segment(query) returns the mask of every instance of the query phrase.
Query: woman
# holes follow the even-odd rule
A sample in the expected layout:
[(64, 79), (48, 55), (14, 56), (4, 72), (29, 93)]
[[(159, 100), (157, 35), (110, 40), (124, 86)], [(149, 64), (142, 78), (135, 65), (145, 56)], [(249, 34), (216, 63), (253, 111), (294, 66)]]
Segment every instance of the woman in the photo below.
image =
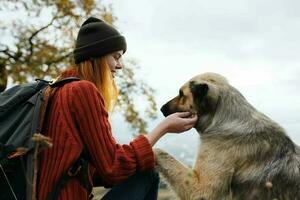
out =
[[(197, 119), (196, 115), (191, 118), (190, 113), (176, 113), (167, 117), (160, 123), (147, 135), (140, 135), (127, 145), (117, 144), (112, 134), (107, 112), (110, 111), (117, 99), (118, 91), (114, 81), (115, 72), (123, 67), (120, 60), (126, 49), (126, 42), (124, 37), (115, 29), (99, 19), (91, 17), (84, 22), (79, 31), (74, 52), (75, 65), (61, 74), (58, 79), (69, 77), (79, 77), (81, 81), (74, 81), (66, 84), (53, 94), (43, 130), (45, 134), (53, 139), (53, 147), (44, 151), (41, 156), (38, 199), (43, 200), (57, 183), (59, 179), (82, 154), (88, 160), (88, 183), (92, 184), (92, 179), (97, 177), (97, 184), (112, 188), (102, 199), (157, 199), (157, 193), (159, 180), (158, 175), (154, 171), (155, 159), (152, 147), (160, 138), (168, 132), (177, 133), (188, 130), (193, 127)], [(59, 193), (59, 200), (81, 200), (88, 199), (90, 193), (85, 188), (82, 179), (72, 177), (65, 185)]]

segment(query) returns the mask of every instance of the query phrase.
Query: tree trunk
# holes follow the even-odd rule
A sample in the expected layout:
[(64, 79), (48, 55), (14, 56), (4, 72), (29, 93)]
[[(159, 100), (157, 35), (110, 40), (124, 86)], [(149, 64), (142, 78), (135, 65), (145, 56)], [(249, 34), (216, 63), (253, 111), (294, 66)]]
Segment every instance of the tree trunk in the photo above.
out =
[(0, 64), (0, 92), (4, 91), (6, 89), (7, 83), (7, 74), (5, 66), (6, 65)]

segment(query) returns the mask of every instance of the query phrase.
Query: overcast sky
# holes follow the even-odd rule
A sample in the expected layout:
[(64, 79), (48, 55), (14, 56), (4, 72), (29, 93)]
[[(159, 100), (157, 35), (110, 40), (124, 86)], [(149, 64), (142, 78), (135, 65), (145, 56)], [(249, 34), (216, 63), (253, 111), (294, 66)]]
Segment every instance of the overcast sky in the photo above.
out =
[[(241, 91), (251, 104), (284, 127), (289, 135), (296, 143), (300, 144), (300, 94), (298, 90), (300, 83), (300, 0), (294, 0), (217, 0), (204, 1), (200, 0), (108, 0), (103, 0), (104, 3), (111, 3), (118, 20), (116, 24), (118, 28), (127, 39), (128, 50), (124, 58), (134, 58), (141, 68), (136, 72), (138, 79), (143, 79), (156, 90), (155, 96), (159, 107), (178, 93), (179, 87), (195, 75), (210, 71), (219, 73), (226, 77), (232, 85)], [(199, 141), (197, 133), (193, 130), (185, 134), (177, 135), (169, 135), (160, 140), (157, 146), (167, 149), (196, 149)], [(128, 142), (132, 136), (132, 132), (128, 131), (123, 132), (119, 130), (127, 130), (128, 126), (120, 121), (119, 116), (113, 114), (114, 122), (113, 126), (117, 137), (121, 142)], [(150, 129), (164, 117), (158, 112), (158, 120), (150, 124)]]
[[(177, 94), (179, 87), (189, 79), (198, 74), (209, 71), (220, 73), (226, 77), (230, 83), (241, 91), (251, 104), (284, 127), (289, 135), (296, 143), (300, 144), (300, 94), (298, 89), (300, 84), (300, 1), (294, 0), (229, 0), (225, 1), (215, 0), (206, 1), (200, 0), (188, 0), (184, 1), (170, 0), (116, 0), (103, 2), (112, 3), (115, 13), (118, 18), (117, 26), (126, 38), (128, 43), (128, 51), (123, 57), (134, 58), (142, 68), (137, 73), (150, 85), (156, 90), (156, 98), (159, 107), (164, 103)], [(178, 136), (167, 136), (162, 142), (174, 141), (187, 143), (195, 141), (198, 134), (194, 133)], [(159, 120), (162, 116), (159, 112)]]

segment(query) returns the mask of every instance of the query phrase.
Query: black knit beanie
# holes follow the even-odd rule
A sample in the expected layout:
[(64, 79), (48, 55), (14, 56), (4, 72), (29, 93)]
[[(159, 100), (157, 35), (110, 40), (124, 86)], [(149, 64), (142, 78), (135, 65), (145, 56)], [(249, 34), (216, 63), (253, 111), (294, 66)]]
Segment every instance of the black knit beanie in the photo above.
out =
[(127, 48), (127, 47), (125, 38), (114, 28), (98, 18), (90, 17), (81, 26), (77, 37), (75, 49), (73, 53), (76, 64), (89, 59), (99, 57), (115, 51), (123, 50), (124, 54)]

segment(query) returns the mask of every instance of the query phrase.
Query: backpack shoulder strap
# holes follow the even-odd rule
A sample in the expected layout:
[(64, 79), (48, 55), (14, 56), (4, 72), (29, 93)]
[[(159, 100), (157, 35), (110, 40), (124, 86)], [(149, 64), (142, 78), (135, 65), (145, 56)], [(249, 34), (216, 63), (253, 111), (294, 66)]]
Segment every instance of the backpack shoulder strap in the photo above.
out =
[[(44, 122), (47, 115), (49, 105), (52, 97), (57, 89), (57, 88), (61, 87), (65, 84), (74, 81), (78, 81), (81, 79), (77, 77), (69, 77), (64, 79), (57, 81), (53, 83), (48, 82), (49, 87), (44, 88), (40, 91), (41, 95), (40, 101), (39, 104), (40, 109), (37, 109), (36, 113), (38, 117), (39, 120), (35, 120), (36, 126), (36, 133), (41, 133), (42, 131)], [(32, 157), (27, 159), (33, 160), (33, 167), (31, 162), (28, 162), (28, 165), (31, 165), (27, 167), (34, 170), (30, 173), (33, 173), (33, 175), (28, 177), (33, 177), (33, 190), (31, 196), (36, 196), (37, 178), (37, 167), (38, 169), (37, 159), (34, 159), (32, 154), (31, 156)], [(29, 172), (28, 173), (30, 176)]]
[(43, 98), (44, 102), (41, 107), (39, 116), (40, 122), (39, 126), (38, 127), (38, 132), (41, 132), (48, 106), (49, 103), (57, 88), (61, 87), (65, 84), (74, 81), (78, 81), (81, 79), (77, 77), (70, 77), (56, 81), (53, 83), (49, 83), (50, 87), (45, 88), (42, 92), (43, 94)]
[(50, 85), (51, 88), (59, 87), (62, 86), (67, 83), (74, 81), (78, 81), (81, 79), (77, 77), (68, 77), (63, 79), (62, 79), (55, 82), (51, 84)]
[(84, 157), (83, 152), (79, 157), (73, 164), (60, 178), (55, 184), (51, 191), (47, 194), (46, 200), (56, 200), (58, 197), (61, 191), (70, 179), (75, 178), (77, 178), (82, 186), (86, 189), (89, 195), (89, 199), (93, 198), (92, 191), (92, 186), (89, 181), (88, 174), (88, 160)]

